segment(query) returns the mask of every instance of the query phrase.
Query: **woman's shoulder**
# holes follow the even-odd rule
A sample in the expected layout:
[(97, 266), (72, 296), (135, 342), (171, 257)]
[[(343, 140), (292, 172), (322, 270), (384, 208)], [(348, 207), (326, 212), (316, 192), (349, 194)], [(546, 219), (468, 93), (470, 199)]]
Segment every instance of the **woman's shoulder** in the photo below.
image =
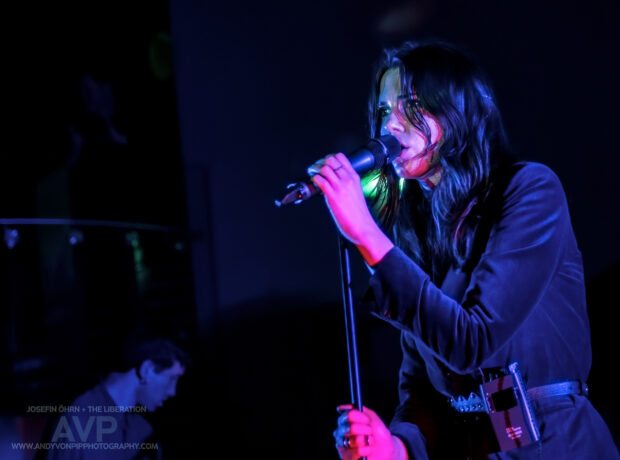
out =
[(538, 203), (543, 208), (562, 206), (565, 202), (565, 194), (560, 180), (555, 172), (548, 166), (539, 162), (525, 161), (513, 161), (502, 165), (495, 169), (488, 196), (486, 200), (487, 210), (493, 209), (501, 215), (520, 204), (528, 203), (529, 205)]
[(496, 188), (500, 188), (504, 191), (503, 195), (506, 196), (520, 191), (554, 189), (562, 189), (561, 181), (555, 172), (548, 166), (542, 163), (530, 161), (510, 161), (499, 165), (494, 171), (492, 183)]
[(563, 209), (567, 207), (565, 191), (557, 174), (548, 166), (539, 162), (519, 161), (512, 164), (509, 169), (503, 172), (503, 177), (496, 185), (498, 190), (494, 194), (500, 215), (505, 215), (525, 209), (532, 213), (539, 213), (543, 215)]
[(514, 163), (514, 167), (517, 169), (515, 177), (522, 180), (543, 179), (554, 180), (559, 181), (557, 174), (548, 166), (542, 163), (530, 161), (519, 161)]

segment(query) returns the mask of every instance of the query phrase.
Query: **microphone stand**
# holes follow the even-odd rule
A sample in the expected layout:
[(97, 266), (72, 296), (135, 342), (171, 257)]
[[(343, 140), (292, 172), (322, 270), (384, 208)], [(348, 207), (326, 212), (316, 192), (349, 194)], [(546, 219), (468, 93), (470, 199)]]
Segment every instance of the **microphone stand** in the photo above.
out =
[(351, 279), (349, 259), (348, 242), (342, 235), (339, 235), (339, 246), (341, 277), (343, 300), (345, 327), (347, 346), (350, 386), (352, 405), (358, 410), (362, 411), (362, 404), (358, 360), (356, 342), (355, 322), (354, 317), (353, 299), (351, 287)]
[[(352, 405), (361, 412), (363, 407), (362, 402), (357, 349), (356, 342), (356, 336), (353, 300), (351, 285), (351, 278), (349, 258), (348, 241), (339, 233), (339, 247), (341, 280), (343, 299), (345, 329), (347, 345), (348, 361), (351, 399)], [(360, 460), (366, 460), (368, 457), (361, 457)]]

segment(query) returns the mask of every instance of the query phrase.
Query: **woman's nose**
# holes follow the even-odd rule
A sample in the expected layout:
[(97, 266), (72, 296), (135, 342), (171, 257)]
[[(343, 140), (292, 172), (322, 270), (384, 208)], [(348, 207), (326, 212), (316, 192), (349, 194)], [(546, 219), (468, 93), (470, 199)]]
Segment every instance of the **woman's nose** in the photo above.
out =
[(390, 114), (385, 126), (385, 131), (389, 134), (404, 132), (404, 124), (398, 114), (396, 110)]

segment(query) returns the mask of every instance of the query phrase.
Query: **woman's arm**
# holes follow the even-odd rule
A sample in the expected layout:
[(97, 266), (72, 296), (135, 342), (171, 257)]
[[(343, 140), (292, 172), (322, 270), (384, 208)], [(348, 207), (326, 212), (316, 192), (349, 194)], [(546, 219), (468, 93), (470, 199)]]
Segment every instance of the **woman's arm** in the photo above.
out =
[(510, 339), (542, 297), (557, 271), (570, 230), (570, 220), (563, 190), (558, 178), (545, 165), (529, 164), (515, 174), (504, 194), (504, 203), (497, 223), (492, 230), (484, 253), (474, 269), (462, 303), (456, 301), (443, 293), (416, 264), (397, 248), (392, 248), (374, 268), (375, 273), (370, 282), (375, 299), (377, 313), (400, 328), (409, 331), (448, 366), (458, 373), (470, 373)]

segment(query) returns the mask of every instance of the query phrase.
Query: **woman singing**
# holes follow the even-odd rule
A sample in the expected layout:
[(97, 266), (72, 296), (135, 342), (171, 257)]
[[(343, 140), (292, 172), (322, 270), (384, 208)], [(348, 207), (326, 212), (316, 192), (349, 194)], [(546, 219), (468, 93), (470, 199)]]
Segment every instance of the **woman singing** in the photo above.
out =
[(558, 177), (544, 164), (515, 161), (509, 154), (501, 119), (491, 89), (469, 58), (445, 43), (405, 44), (397, 50), (387, 50), (376, 74), (369, 107), (371, 137), (390, 134), (397, 138), (402, 148), (399, 156), (382, 168), (372, 199), (366, 200), (359, 177), (343, 153), (330, 156), (315, 165), (312, 180), (320, 188), (339, 230), (359, 251), (373, 272), (366, 300), (374, 313), (400, 329), (403, 358), (399, 376), (399, 405), (388, 427), (370, 408), (359, 411), (343, 404), (334, 434), (341, 459), (395, 460), (448, 459), (607, 459), (620, 457), (605, 423), (588, 400), (586, 382), (591, 364), (591, 348), (581, 255), (574, 236), (564, 191)]

